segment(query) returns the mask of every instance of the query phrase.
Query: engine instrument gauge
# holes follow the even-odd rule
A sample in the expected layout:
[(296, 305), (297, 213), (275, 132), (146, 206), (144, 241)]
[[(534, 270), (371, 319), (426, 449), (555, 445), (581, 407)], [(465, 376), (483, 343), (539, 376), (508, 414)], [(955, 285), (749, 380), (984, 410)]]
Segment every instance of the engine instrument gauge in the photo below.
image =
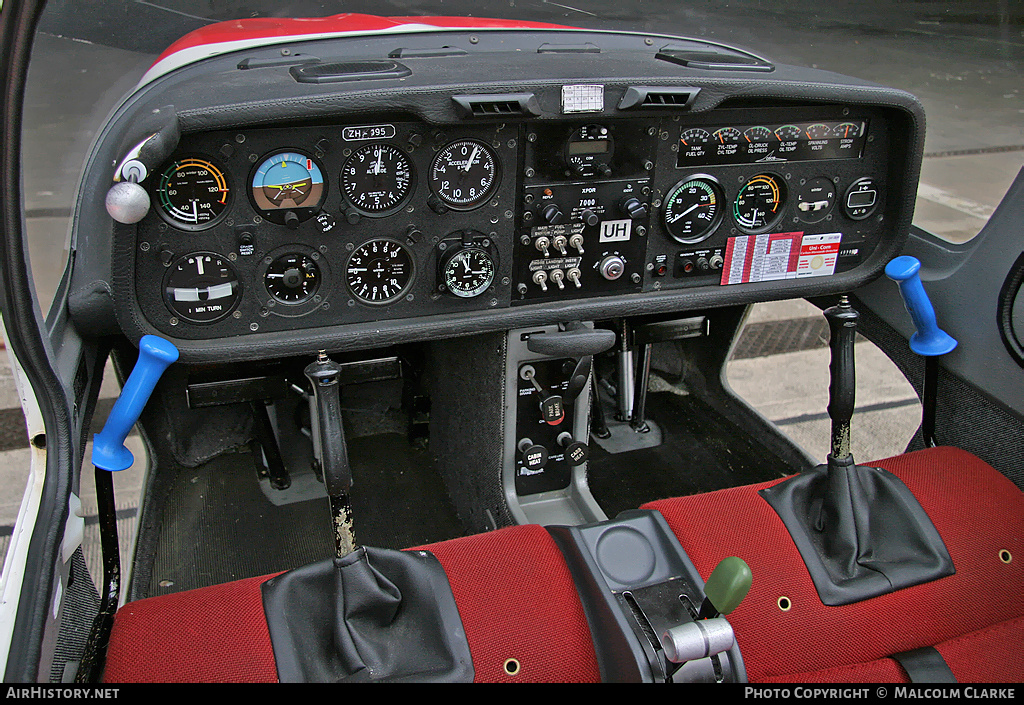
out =
[(721, 144), (739, 143), (743, 137), (741, 132), (736, 127), (726, 127), (715, 131), (712, 135), (712, 140)]
[(680, 140), (685, 146), (692, 146), (709, 142), (711, 138), (709, 132), (701, 128), (689, 128), (681, 133)]
[(738, 226), (746, 232), (760, 232), (769, 228), (780, 218), (786, 195), (785, 186), (779, 177), (771, 174), (759, 174), (746, 182), (740, 190), (733, 204), (733, 214)]
[(828, 125), (821, 123), (817, 123), (808, 126), (805, 131), (807, 138), (813, 140), (826, 139), (833, 136), (833, 131)]
[(747, 142), (765, 142), (769, 140), (774, 136), (772, 131), (763, 126), (755, 126), (747, 129), (742, 133)]
[(833, 136), (843, 138), (855, 138), (860, 136), (862, 127), (861, 124), (849, 122), (845, 122), (836, 126), (832, 131)]
[(429, 180), (431, 190), (448, 208), (456, 210), (471, 210), (484, 204), (497, 188), (500, 178), (498, 160), (490, 148), (481, 142), (467, 139), (450, 143), (438, 152), (432, 163)]
[(782, 125), (774, 131), (775, 136), (781, 141), (792, 141), (801, 139), (805, 136), (803, 132), (797, 125)]
[(485, 292), (493, 284), (496, 268), (492, 255), (481, 247), (471, 246), (456, 250), (444, 260), (441, 270), (442, 283), (449, 292), (458, 297), (465, 298), (473, 298)]
[[(252, 175), (250, 193), (254, 205), (264, 217), (279, 224), (296, 224), (313, 216), (319, 208), (325, 195), (325, 185), (323, 173), (317, 163), (311, 158), (301, 153), (289, 151), (274, 154), (263, 160)], [(287, 216), (288, 212), (294, 213), (294, 217)]]
[(162, 172), (157, 190), (157, 197), (160, 207), (158, 212), (170, 224), (182, 229), (196, 231), (212, 227), (226, 214), (230, 195), (230, 188), (223, 170), (209, 160), (196, 157), (189, 157), (175, 160)]
[(235, 270), (223, 256), (209, 252), (196, 252), (181, 257), (170, 266), (164, 284), (166, 303), (173, 313), (182, 319), (195, 323), (212, 323), (228, 315), (235, 307), (240, 299), (241, 285)]
[(413, 169), (410, 161), (399, 147), (386, 143), (374, 143), (362, 147), (352, 153), (342, 167), (341, 188), (351, 205), (366, 215), (373, 216), (386, 215), (400, 207), (411, 194), (413, 183)]
[(321, 272), (315, 261), (307, 255), (299, 253), (287, 253), (276, 258), (268, 267), (264, 277), (264, 283), (271, 296), (278, 301), (287, 304), (297, 304), (305, 302), (315, 295), (321, 284)]
[(699, 242), (709, 237), (722, 220), (723, 212), (722, 206), (723, 198), (722, 189), (715, 178), (705, 175), (697, 175), (678, 183), (670, 189), (664, 201), (663, 218), (666, 231), (676, 241), (687, 244)]
[(401, 297), (411, 285), (414, 271), (412, 256), (406, 248), (396, 241), (384, 239), (376, 239), (367, 242), (355, 249), (349, 259), (346, 269), (346, 280), (351, 292), (356, 299), (366, 304), (388, 304)]

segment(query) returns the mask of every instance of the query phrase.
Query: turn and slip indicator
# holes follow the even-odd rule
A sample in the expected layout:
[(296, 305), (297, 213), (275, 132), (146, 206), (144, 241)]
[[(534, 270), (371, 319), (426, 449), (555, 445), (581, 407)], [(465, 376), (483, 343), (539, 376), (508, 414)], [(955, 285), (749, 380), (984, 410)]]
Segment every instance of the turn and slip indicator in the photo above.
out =
[(725, 255), (725, 264), (722, 271), (721, 285), (737, 284), (830, 275), (834, 274), (842, 237), (841, 233), (806, 235), (802, 232), (791, 232), (733, 237), (728, 239)]

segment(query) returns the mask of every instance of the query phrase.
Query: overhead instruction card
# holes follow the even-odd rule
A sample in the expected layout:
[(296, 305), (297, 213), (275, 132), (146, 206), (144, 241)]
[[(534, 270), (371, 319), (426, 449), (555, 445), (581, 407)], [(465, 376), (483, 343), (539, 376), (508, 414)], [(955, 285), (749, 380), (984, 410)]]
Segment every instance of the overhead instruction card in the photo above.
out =
[(826, 276), (834, 274), (842, 237), (841, 233), (806, 235), (800, 232), (752, 235), (728, 238), (721, 281), (722, 285), (768, 281), (817, 276)]

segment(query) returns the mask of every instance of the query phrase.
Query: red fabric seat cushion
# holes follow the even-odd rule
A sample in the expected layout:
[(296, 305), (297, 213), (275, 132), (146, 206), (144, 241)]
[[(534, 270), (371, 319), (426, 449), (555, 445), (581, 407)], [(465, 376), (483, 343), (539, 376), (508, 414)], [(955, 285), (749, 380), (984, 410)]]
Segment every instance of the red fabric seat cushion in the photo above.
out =
[[(753, 572), (753, 586), (745, 600), (730, 616), (751, 682), (781, 678), (791, 674), (840, 673), (851, 678), (850, 669), (903, 651), (950, 642), (944, 646), (955, 659), (987, 642), (969, 639), (955, 645), (956, 637), (1024, 617), (1024, 495), (1008, 479), (971, 454), (952, 448), (934, 448), (872, 463), (899, 476), (918, 499), (947, 545), (957, 574), (848, 606), (828, 607), (820, 601), (802, 559), (780, 519), (756, 491), (779, 481), (645, 504), (663, 514), (701, 574), (706, 577), (722, 558), (735, 555), (745, 559)], [(1018, 643), (984, 679), (1024, 680), (1024, 658)], [(878, 665), (866, 679), (873, 681), (890, 680), (893, 670), (887, 663)], [(785, 611), (778, 606), (781, 597), (788, 598), (791, 608)], [(1008, 564), (999, 558), (1004, 549), (1014, 557)]]
[[(600, 681), (600, 675), (584, 612), (567, 567), (547, 531), (531, 524), (422, 547), (432, 551), (447, 573), (460, 612), (474, 662), (476, 682), (528, 681), (557, 682)], [(104, 681), (110, 682), (273, 682), (278, 679), (259, 586), (273, 576), (265, 576), (129, 603), (118, 611), (111, 636)], [(515, 676), (507, 674), (505, 664), (511, 658), (519, 665)]]

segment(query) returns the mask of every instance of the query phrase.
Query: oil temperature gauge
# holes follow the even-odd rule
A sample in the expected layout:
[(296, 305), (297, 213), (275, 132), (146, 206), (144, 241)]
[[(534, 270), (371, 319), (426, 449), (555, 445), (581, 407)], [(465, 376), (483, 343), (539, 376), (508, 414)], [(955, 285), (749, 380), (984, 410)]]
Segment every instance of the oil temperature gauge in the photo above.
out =
[(493, 284), (496, 269), (495, 262), (489, 252), (477, 245), (458, 249), (444, 259), (441, 270), (442, 285), (452, 294), (461, 298), (473, 298), (485, 292)]

